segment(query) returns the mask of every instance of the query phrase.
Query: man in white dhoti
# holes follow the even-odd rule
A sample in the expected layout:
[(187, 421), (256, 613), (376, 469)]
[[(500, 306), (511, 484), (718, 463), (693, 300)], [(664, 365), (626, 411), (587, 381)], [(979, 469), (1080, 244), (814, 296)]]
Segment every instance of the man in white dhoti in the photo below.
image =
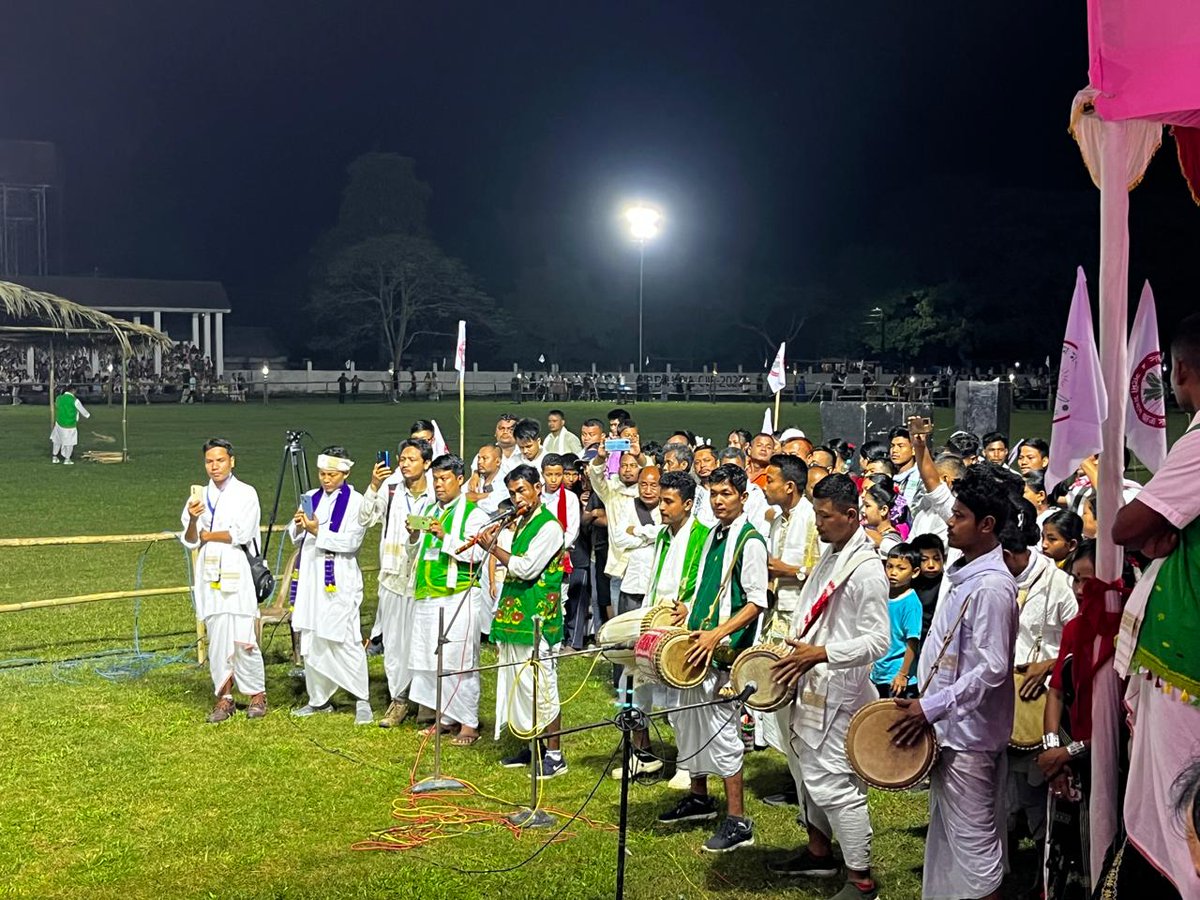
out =
[[(659, 511), (662, 522), (652, 546), (653, 554), (648, 567), (649, 580), (641, 604), (642, 610), (663, 604), (674, 607), (673, 625), (682, 626), (686, 623), (699, 574), (700, 563), (709, 528), (699, 523), (692, 513), (696, 488), (695, 480), (686, 472), (668, 472), (662, 476), (659, 485)], [(664, 763), (651, 752), (648, 728), (634, 732), (630, 772), (631, 777), (659, 772)], [(665, 694), (663, 686), (647, 682), (635, 685), (634, 705), (648, 713), (654, 704), (656, 695)], [(622, 767), (618, 766), (611, 771), (613, 779), (621, 779)], [(677, 768), (686, 774), (686, 761)], [(690, 789), (690, 776), (682, 787)]]
[(362, 575), (356, 557), (366, 531), (360, 520), (362, 496), (345, 481), (354, 463), (341, 446), (330, 446), (320, 453), (317, 464), (321, 487), (307, 494), (287, 531), (300, 550), (293, 586), (293, 627), (299, 634), (308, 697), (305, 705), (292, 711), (292, 716), (303, 717), (334, 711), (330, 699), (339, 687), (356, 698), (355, 725), (369, 725), (374, 720), (368, 697), (367, 659), (361, 636), (360, 608), (363, 595)]
[(412, 674), (410, 663), (411, 626), (413, 606), (413, 568), (415, 559), (410, 542), (409, 520), (435, 501), (428, 474), (432, 449), (427, 441), (412, 438), (400, 443), (395, 473), (381, 462), (374, 467), (371, 483), (363, 497), (358, 514), (358, 524), (364, 529), (378, 523), (383, 525), (380, 539), (377, 619), (383, 639), (385, 672), (387, 677), (390, 702), (379, 724), (386, 728), (400, 725), (410, 712), (408, 697)]
[[(506, 724), (518, 737), (529, 739), (548, 730), (555, 733), (561, 724), (555, 660), (551, 658), (561, 646), (563, 635), (561, 586), (563, 579), (563, 531), (556, 518), (541, 502), (541, 476), (531, 465), (519, 465), (504, 478), (511, 501), (520, 514), (503, 532), (496, 525), (484, 530), (478, 543), (506, 570), (490, 633), (498, 648), (499, 663), (496, 706), (496, 739)], [(567, 772), (567, 766), (557, 734), (546, 739), (537, 775), (545, 780)], [(536, 764), (528, 747), (501, 761), (505, 767), (518, 768)], [(541, 620), (536, 662), (532, 662), (536, 618)]]
[(71, 391), (69, 386), (64, 386), (61, 393), (54, 401), (55, 421), (50, 437), (52, 445), (52, 463), (58, 464), (61, 456), (62, 464), (73, 465), (71, 457), (78, 440), (77, 422), (79, 417), (90, 418), (90, 414), (87, 410)]
[(258, 603), (245, 547), (257, 548), (260, 517), (259, 500), (255, 489), (233, 476), (235, 460), (231, 443), (215, 437), (202, 445), (203, 458), (209, 481), (199, 497), (192, 496), (181, 514), (182, 545), (197, 552), (192, 593), (198, 618), (204, 621), (207, 637), (207, 655), (217, 703), (206, 721), (217, 724), (234, 716), (233, 685), (250, 698), (246, 718), (262, 718), (267, 710), (264, 666), (257, 639)]
[(879, 697), (870, 679), (870, 667), (890, 646), (889, 585), (874, 545), (860, 525), (858, 491), (849, 475), (828, 475), (813, 488), (813, 506), (819, 537), (828, 545), (806, 581), (792, 616), (788, 643), (794, 650), (773, 667), (773, 679), (797, 690), (791, 707), (790, 736), (807, 823), (808, 845), (796, 855), (768, 866), (775, 874), (834, 877), (838, 868), (832, 853), (832, 838), (836, 835), (844, 856), (847, 880), (835, 900), (872, 900), (879, 894), (871, 873), (871, 831), (865, 783), (854, 773), (846, 755), (846, 736), (853, 713)]
[(1013, 661), (1018, 617), (1016, 582), (1006, 568), (998, 537), (1015, 511), (1012, 499), (1014, 474), (988, 462), (969, 467), (956, 484), (956, 497), (948, 528), (950, 545), (961, 551), (961, 559), (945, 571), (950, 588), (937, 607), (918, 665), (918, 684), (928, 684), (920, 700), (895, 699), (906, 715), (893, 726), (893, 740), (900, 745), (915, 743), (931, 724), (942, 752), (931, 776), (930, 817), (923, 874), (924, 900), (992, 900), (999, 897), (1005, 869), (1005, 817), (1006, 753), (1014, 715)]
[[(424, 509), (423, 515), (432, 519), (427, 530), (413, 533), (415, 556), (414, 597), (411, 642), (412, 683), (409, 697), (420, 706), (419, 712), (433, 717), (437, 698), (437, 657), (440, 635), (445, 634), (442, 649), (443, 672), (458, 672), (478, 666), (481, 630), (477, 621), (480, 568), (486, 553), (477, 544), (462, 550), (486, 523), (486, 515), (462, 493), (464, 472), (462, 460), (448, 453), (433, 460), (431, 470), (435, 502)], [(430, 727), (458, 731), (451, 743), (466, 747), (478, 741), (480, 678), (478, 671), (443, 678), (441, 720)]]
[[(687, 621), (694, 643), (686, 659), (709, 670), (702, 685), (678, 692), (678, 706), (710, 703), (729, 681), (728, 666), (735, 654), (753, 644), (758, 616), (767, 606), (767, 552), (764, 539), (747, 518), (743, 508), (748, 495), (745, 471), (736, 465), (722, 465), (713, 470), (709, 477), (709, 494), (718, 524), (706, 537), (701, 559), (699, 579)], [(657, 820), (665, 824), (715, 820), (718, 816), (717, 804), (708, 794), (707, 779), (710, 774), (723, 778), (729, 813), (715, 832), (701, 847), (708, 852), (727, 852), (754, 845), (753, 822), (744, 815), (743, 766), (744, 751), (737, 705), (720, 704), (677, 710), (672, 719), (676, 732), (679, 761), (691, 775), (691, 792)]]
[[(763, 491), (768, 502), (781, 511), (771, 522), (768, 538), (768, 573), (774, 589), (775, 605), (763, 627), (762, 640), (766, 642), (781, 642), (790, 635), (792, 614), (799, 601), (802, 588), (822, 549), (816, 527), (812, 504), (805, 494), (807, 483), (807, 466), (799, 456), (778, 453), (769, 459)], [(791, 748), (791, 705), (777, 711), (756, 715), (756, 728), (761, 727), (765, 743), (787, 757), (794, 784), (798, 786), (801, 780)], [(798, 792), (789, 791), (764, 797), (764, 803), (777, 806), (800, 803)]]

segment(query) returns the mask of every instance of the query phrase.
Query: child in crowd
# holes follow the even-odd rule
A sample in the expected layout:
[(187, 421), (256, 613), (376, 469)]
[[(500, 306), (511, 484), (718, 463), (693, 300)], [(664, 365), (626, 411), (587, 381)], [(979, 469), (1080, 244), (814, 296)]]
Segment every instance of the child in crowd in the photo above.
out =
[(885, 488), (864, 481), (861, 499), (862, 522), (868, 536), (879, 548), (881, 555), (887, 555), (893, 547), (902, 542), (901, 533), (895, 528), (890, 520), (891, 508), (896, 496), (890, 494)]
[(1042, 552), (1062, 568), (1069, 557), (1074, 553), (1083, 537), (1083, 522), (1080, 516), (1070, 511), (1060, 511), (1049, 517), (1042, 525)]
[(872, 665), (871, 678), (881, 698), (892, 697), (915, 698), (917, 690), (915, 672), (919, 641), (922, 635), (922, 605), (912, 585), (922, 561), (922, 554), (909, 543), (897, 543), (888, 551), (885, 566), (889, 587), (890, 644), (886, 654)]
[(922, 619), (921, 636), (922, 642), (927, 633), (935, 611), (941, 589), (946, 559), (946, 547), (938, 535), (930, 533), (916, 535), (909, 545), (919, 553), (919, 569), (914, 578), (912, 585), (922, 606)]
[(1024, 486), (1023, 493), (1024, 498), (1032, 504), (1037, 512), (1037, 523), (1039, 528), (1058, 510), (1050, 504), (1045, 483), (1044, 472), (1040, 470), (1030, 470), (1023, 475)]

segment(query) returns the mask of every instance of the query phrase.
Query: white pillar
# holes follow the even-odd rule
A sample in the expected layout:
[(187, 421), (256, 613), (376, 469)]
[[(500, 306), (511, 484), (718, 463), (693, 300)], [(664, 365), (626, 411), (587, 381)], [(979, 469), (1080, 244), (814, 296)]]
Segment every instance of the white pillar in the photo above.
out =
[(223, 313), (219, 312), (215, 314), (216, 323), (215, 336), (215, 372), (218, 379), (224, 376), (224, 346), (223, 323)]
[(94, 373), (98, 372), (100, 364), (99, 359), (99, 354), (98, 350), (93, 348), (90, 354), (90, 360), (91, 372)]
[(203, 316), (203, 343), (202, 352), (205, 357), (212, 359), (212, 318), (211, 314), (205, 313)]
[(34, 347), (31, 345), (27, 347), (26, 356), (26, 365), (27, 377), (31, 380), (35, 377), (35, 360)]
[[(161, 376), (162, 372), (162, 348), (157, 344), (154, 345), (154, 372), (156, 376)], [(153, 326), (157, 331), (161, 331), (161, 312), (156, 309), (153, 313)]]
[(198, 348), (200, 345), (199, 313), (192, 313), (192, 337), (191, 342), (193, 346)]

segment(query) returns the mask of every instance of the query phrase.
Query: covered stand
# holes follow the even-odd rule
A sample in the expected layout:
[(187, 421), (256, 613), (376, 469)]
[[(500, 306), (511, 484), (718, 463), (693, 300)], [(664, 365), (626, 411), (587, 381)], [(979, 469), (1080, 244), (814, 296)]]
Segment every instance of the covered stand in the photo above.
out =
[[(1192, 0), (1088, 0), (1089, 86), (1074, 98), (1070, 130), (1078, 142), (1092, 180), (1100, 190), (1100, 275), (1099, 282), (1100, 356), (1109, 406), (1104, 428), (1098, 492), (1099, 536), (1096, 574), (1103, 581), (1112, 582), (1121, 576), (1121, 549), (1111, 542), (1111, 528), (1122, 501), (1124, 430), (1129, 389), (1127, 356), (1129, 264), (1128, 193), (1138, 184), (1162, 139), (1163, 126), (1170, 126), (1194, 198), (1200, 198), (1200, 34), (1200, 10)], [(1091, 870), (1094, 883), (1099, 876), (1105, 853), (1116, 835), (1121, 813), (1117, 785), (1118, 728), (1121, 711), (1121, 684), (1109, 661), (1096, 677), (1093, 711), (1091, 826)], [(1120, 599), (1114, 592), (1108, 599), (1110, 611), (1120, 611)]]
[(48, 389), (50, 415), (53, 422), (55, 385), (55, 338), (82, 340), (93, 343), (115, 344), (121, 352), (122, 403), (121, 461), (128, 460), (127, 421), (127, 405), (128, 391), (127, 377), (128, 359), (135, 345), (170, 347), (172, 342), (165, 334), (150, 327), (125, 321), (54, 295), (31, 290), (21, 285), (0, 281), (0, 340), (27, 344), (44, 342), (49, 349), (50, 365)]

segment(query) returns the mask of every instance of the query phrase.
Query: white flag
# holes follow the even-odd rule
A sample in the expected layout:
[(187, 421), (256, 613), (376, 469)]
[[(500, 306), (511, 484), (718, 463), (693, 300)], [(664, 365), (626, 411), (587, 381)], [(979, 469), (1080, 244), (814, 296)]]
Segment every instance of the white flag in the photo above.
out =
[(771, 393), (777, 393), (783, 390), (786, 385), (785, 352), (786, 341), (780, 345), (777, 355), (768, 373), (767, 382)]
[(1102, 447), (1101, 426), (1107, 415), (1107, 401), (1094, 334), (1091, 310), (1083, 268), (1079, 267), (1063, 345), (1057, 391), (1054, 408), (1049, 466), (1046, 473), (1047, 486), (1056, 485), (1072, 475), (1082, 460), (1100, 451)]
[(454, 368), (461, 374), (465, 374), (466, 358), (466, 324), (465, 320), (459, 320), (458, 325), (458, 332)]
[(1129, 389), (1130, 397), (1126, 417), (1126, 434), (1129, 448), (1151, 472), (1156, 472), (1165, 459), (1167, 450), (1166, 433), (1165, 391), (1162, 375), (1162, 354), (1160, 348), (1153, 293), (1147, 280), (1142, 291), (1128, 347), (1128, 363), (1130, 367)]
[(449, 448), (435, 418), (431, 423), (433, 426), (433, 437), (431, 444), (432, 457), (435, 459), (441, 455), (449, 453)]
[(773, 423), (772, 411), (770, 407), (767, 407), (764, 412), (764, 417), (762, 425), (761, 433), (773, 435), (775, 430)]

